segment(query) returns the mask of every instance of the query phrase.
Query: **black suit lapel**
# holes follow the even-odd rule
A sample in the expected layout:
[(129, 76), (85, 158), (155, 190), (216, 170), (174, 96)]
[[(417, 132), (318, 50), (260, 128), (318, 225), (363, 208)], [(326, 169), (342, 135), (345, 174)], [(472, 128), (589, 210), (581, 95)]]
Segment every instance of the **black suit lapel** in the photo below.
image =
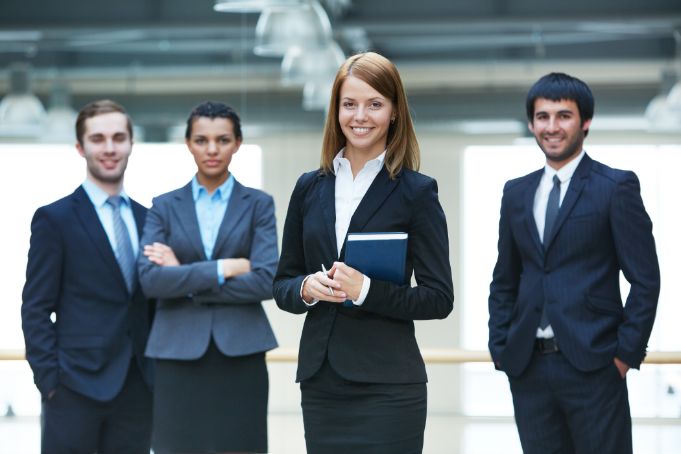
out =
[(192, 245), (197, 255), (203, 260), (207, 260), (203, 246), (192, 192), (191, 182), (175, 194), (176, 204), (171, 208), (178, 221), (177, 223), (184, 232), (188, 242)]
[(559, 210), (555, 225), (546, 242), (546, 249), (547, 251), (563, 224), (574, 207), (583, 190), (590, 172), (592, 161), (590, 157), (585, 154), (575, 171), (572, 177), (566, 194)]
[(529, 175), (526, 190), (524, 196), (524, 217), (529, 236), (532, 243), (539, 253), (543, 255), (544, 251), (541, 238), (540, 238), (534, 214), (534, 201), (539, 183), (544, 172), (543, 168)]
[[(400, 181), (401, 173), (397, 175), (395, 179), (390, 179), (387, 169), (384, 165), (379, 172), (361, 201), (352, 217), (347, 233), (352, 233), (361, 232), (365, 226), (376, 212), (383, 204), (385, 200), (392, 192), (396, 188)], [(345, 246), (345, 238), (341, 252), (341, 258), (344, 254)]]
[(250, 198), (240, 183), (235, 180), (233, 188), (225, 214), (221, 223), (213, 250), (213, 256), (211, 259), (215, 258), (230, 234), (236, 227), (237, 223), (241, 222), (244, 214), (249, 206), (248, 198)]
[(335, 175), (331, 173), (323, 174), (320, 173), (318, 177), (320, 180), (320, 189), (319, 194), (321, 207), (323, 212), (323, 222), (325, 222), (327, 232), (333, 246), (334, 256), (337, 254), (337, 244), (335, 224), (336, 219), (335, 200)]
[(98, 216), (96, 210), (84, 189), (80, 186), (73, 194), (72, 198), (74, 211), (82, 227), (91, 239), (94, 246), (106, 264), (113, 270), (122, 287), (127, 290), (127, 285), (121, 271), (110, 242)]

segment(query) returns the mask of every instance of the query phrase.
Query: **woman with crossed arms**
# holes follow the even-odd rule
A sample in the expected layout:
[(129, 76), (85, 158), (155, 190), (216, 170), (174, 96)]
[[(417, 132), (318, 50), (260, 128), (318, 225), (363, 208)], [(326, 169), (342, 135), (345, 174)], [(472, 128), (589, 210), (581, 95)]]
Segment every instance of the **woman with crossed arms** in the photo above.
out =
[(259, 190), (241, 185), (228, 170), (232, 157), (239, 149), (242, 139), (240, 119), (232, 108), (220, 102), (204, 102), (193, 109), (187, 121), (186, 143), (197, 165), (196, 175), (183, 187), (155, 198), (147, 218), (141, 243), (145, 247), (138, 263), (140, 280), (146, 296), (158, 298), (157, 309), (145, 355), (156, 359), (156, 375), (154, 393), (153, 448), (156, 453), (262, 453), (267, 451), (268, 375), (264, 353), (277, 345), (260, 301), (271, 299), (271, 284), (277, 261), (277, 240), (272, 197)]

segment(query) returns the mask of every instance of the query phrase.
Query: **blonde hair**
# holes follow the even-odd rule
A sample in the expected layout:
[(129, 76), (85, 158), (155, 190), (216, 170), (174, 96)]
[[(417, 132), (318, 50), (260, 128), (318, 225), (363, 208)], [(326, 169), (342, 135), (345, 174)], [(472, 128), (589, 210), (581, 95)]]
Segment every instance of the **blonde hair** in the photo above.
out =
[(384, 162), (391, 180), (401, 171), (402, 167), (418, 171), (420, 164), (420, 151), (409, 110), (405, 91), (399, 74), (394, 64), (386, 58), (374, 52), (368, 52), (355, 55), (347, 59), (339, 69), (333, 84), (329, 108), (324, 130), (320, 167), (323, 173), (333, 173), (333, 160), (338, 151), (346, 145), (346, 139), (342, 132), (339, 121), (339, 101), (341, 86), (350, 75), (365, 82), (392, 102), (395, 119), (389, 127), (387, 139), (387, 150)]

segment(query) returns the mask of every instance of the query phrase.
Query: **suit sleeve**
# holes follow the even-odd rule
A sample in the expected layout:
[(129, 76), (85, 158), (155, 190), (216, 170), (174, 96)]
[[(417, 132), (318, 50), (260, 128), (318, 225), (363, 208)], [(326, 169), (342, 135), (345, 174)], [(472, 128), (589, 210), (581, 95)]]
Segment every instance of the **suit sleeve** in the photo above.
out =
[(370, 288), (361, 310), (403, 320), (416, 320), (443, 319), (452, 311), (454, 298), (449, 253), (448, 233), (445, 216), (438, 199), (438, 190), (436, 181), (428, 178), (426, 182), (417, 189), (411, 205), (412, 215), (409, 227), (408, 253), (412, 261), (416, 283), (416, 287), (402, 286), (389, 282), (372, 279)]
[(611, 228), (618, 260), (624, 276), (631, 285), (624, 309), (624, 318), (618, 329), (618, 344), (616, 356), (631, 367), (638, 369), (645, 356), (647, 345), (653, 326), (660, 289), (660, 272), (652, 230), (652, 223), (644, 207), (640, 194), (639, 180), (633, 172), (627, 172), (625, 177), (618, 185), (613, 195), (610, 207)]
[(58, 299), (61, 289), (63, 246), (59, 231), (49, 217), (45, 209), (41, 207), (34, 215), (31, 226), (31, 238), (21, 312), (27, 359), (34, 373), (34, 380), (43, 397), (58, 386), (59, 380), (59, 371), (57, 349), (56, 328), (50, 317), (57, 309)]
[(300, 291), (302, 283), (307, 274), (303, 245), (303, 202), (306, 184), (306, 175), (300, 177), (294, 189), (289, 202), (282, 240), (282, 251), (273, 285), (273, 295), (277, 304), (282, 310), (296, 314), (306, 313), (310, 308), (301, 300)]
[(498, 247), (498, 257), (493, 273), (488, 302), (489, 316), (489, 349), (496, 367), (499, 367), (501, 353), (505, 347), (507, 334), (511, 321), (516, 302), (522, 266), (520, 255), (511, 230), (509, 221), (507, 192), (505, 187), (500, 212)]
[(156, 298), (185, 298), (190, 295), (211, 291), (217, 291), (219, 286), (216, 271), (217, 265), (216, 260), (204, 261), (174, 266), (160, 266), (151, 262), (142, 252), (144, 246), (157, 242), (168, 244), (168, 235), (169, 231), (168, 218), (163, 207), (166, 206), (155, 199), (152, 207), (147, 213), (144, 230), (140, 244), (140, 253), (138, 259), (138, 267), (140, 283), (146, 296)]
[(264, 196), (255, 202), (253, 223), (250, 227), (253, 231), (249, 259), (251, 263), (251, 271), (247, 273), (226, 280), (218, 290), (195, 294), (193, 298), (196, 303), (214, 303), (243, 304), (263, 301), (272, 298), (272, 284), (278, 260), (276, 225), (274, 210), (274, 202), (270, 196)]

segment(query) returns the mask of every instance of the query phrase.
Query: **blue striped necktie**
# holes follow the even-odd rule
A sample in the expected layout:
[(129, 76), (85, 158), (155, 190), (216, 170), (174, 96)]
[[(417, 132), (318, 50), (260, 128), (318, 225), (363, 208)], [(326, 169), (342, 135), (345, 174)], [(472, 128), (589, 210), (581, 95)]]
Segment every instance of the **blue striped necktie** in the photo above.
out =
[(106, 202), (112, 207), (113, 215), (113, 222), (116, 246), (116, 257), (127, 286), (128, 292), (131, 294), (136, 282), (136, 269), (135, 258), (129, 233), (126, 225), (121, 216), (121, 204), (123, 201), (120, 196), (110, 196)]

